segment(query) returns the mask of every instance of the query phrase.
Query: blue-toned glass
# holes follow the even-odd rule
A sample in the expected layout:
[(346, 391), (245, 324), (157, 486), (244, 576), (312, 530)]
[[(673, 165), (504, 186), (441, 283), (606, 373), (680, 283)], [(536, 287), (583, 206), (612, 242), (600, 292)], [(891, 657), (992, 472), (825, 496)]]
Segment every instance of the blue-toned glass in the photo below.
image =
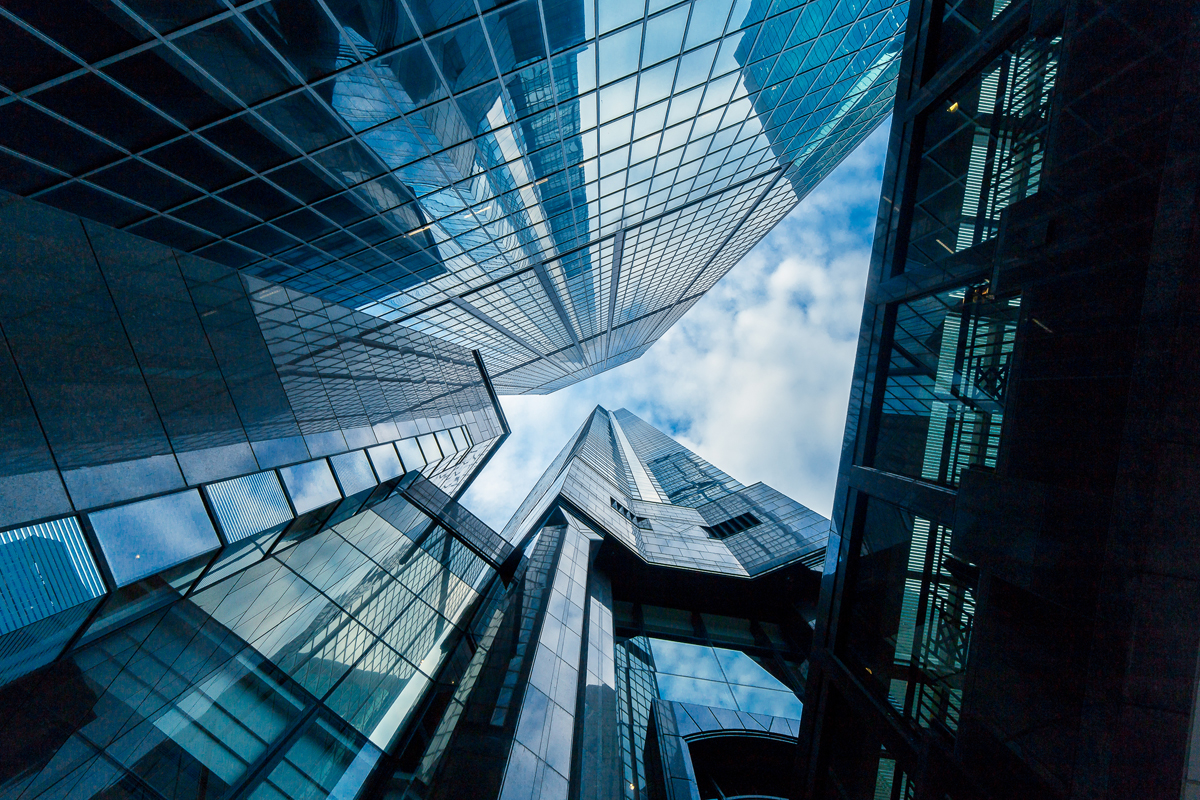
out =
[(738, 684), (782, 691), (786, 690), (785, 686), (747, 654), (739, 651), (720, 648), (713, 648), (727, 681), (733, 684)]
[(657, 679), (660, 697), (667, 700), (704, 706), (734, 709), (738, 708), (729, 685), (721, 681), (705, 680), (677, 675), (671, 675), (659, 673)]
[(352, 800), (356, 797), (382, 753), (380, 749), (327, 712), (321, 712), (284, 754), (278, 763), (249, 795), (250, 800), (315, 800), (329, 798)]
[(211, 553), (201, 555), (148, 577), (117, 589), (109, 596), (80, 640), (80, 645), (92, 641), (178, 599), (188, 591), (202, 573), (213, 557)]
[(393, 444), (386, 444), (366, 449), (376, 474), (381, 481), (387, 481), (402, 476), (404, 470)]
[[(639, 356), (890, 112), (907, 0), (687, 0), (515, 0), (506, 3), (267, 0), (230, 14), (223, 4), (186, 12), (139, 0), (150, 26), (182, 31), (151, 50), (108, 49), (104, 71), (162, 113), (150, 113), (87, 71), (37, 93), (35, 101), (81, 125), (71, 147), (47, 148), (47, 137), (27, 135), (33, 114), (47, 130), (63, 128), (24, 102), (9, 103), (0, 115), (13, 174), (75, 175), (122, 155), (101, 143), (177, 135), (172, 118), (197, 133), (148, 151), (153, 164), (195, 186), (122, 162), (94, 174), (108, 196), (77, 182), (46, 187), (40, 198), (108, 221), (378, 317), (404, 320), (426, 332), (480, 351), (501, 393), (548, 392)], [(98, 87), (112, 100), (91, 111), (54, 101)], [(149, 121), (146, 126), (113, 124), (116, 104)], [(363, 204), (356, 215), (337, 212), (339, 190)], [(959, 246), (939, 233), (946, 245), (919, 243), (927, 257)], [(921, 207), (948, 208), (939, 183)], [(1035, 76), (1039, 86), (1052, 84), (1052, 59)], [(147, 220), (137, 203), (170, 215)], [(196, 195), (194, 186), (219, 193), (220, 201)]]
[(104, 595), (105, 587), (76, 518), (69, 518), (7, 531), (0, 533), (0, 581), (5, 589), (0, 597), (0, 634), (5, 634), (76, 605)]
[(660, 674), (667, 674), (719, 681), (724, 680), (724, 675), (711, 647), (702, 646), (658, 639), (650, 639), (656, 669)]
[(233, 543), (283, 525), (294, 518), (275, 471), (266, 471), (205, 486), (204, 491), (225, 541)]
[(443, 454), (435, 434), (431, 433), (421, 435), (417, 437), (417, 441), (425, 458), (428, 463), (434, 463), (442, 458)]
[(425, 466), (427, 462), (415, 438), (398, 440), (395, 444), (405, 471), (410, 471), (419, 469)]
[(32, 670), (55, 658), (105, 592), (105, 586), (76, 519), (71, 517), (0, 533), (0, 685)]
[(297, 514), (303, 514), (341, 500), (342, 496), (328, 463), (325, 459), (318, 459), (313, 461), (282, 468), (279, 471)]
[(378, 642), (355, 666), (327, 700), (329, 707), (349, 722), (380, 748), (387, 749), (422, 699), (430, 680), (383, 642)]
[(357, 450), (331, 457), (330, 461), (343, 493), (347, 498), (373, 488), (378, 484), (366, 452), (361, 450)]
[(467, 21), (448, 31), (429, 37), (427, 42), (435, 64), (446, 78), (451, 92), (456, 94), (497, 77), (495, 66), (492, 62), (482, 26), (477, 18)]
[(6, 756), (9, 768), (0, 782), (6, 795), (36, 787), (63, 790), (63, 775), (91, 778), (68, 781), (70, 796), (84, 800), (124, 793), (117, 787), (137, 785), (139, 796), (168, 800), (221, 800), (271, 750), (286, 746), (309, 698), (232, 635), (208, 636), (212, 624), (183, 604), (124, 628), (118, 647), (110, 640), (75, 651), (58, 670), (31, 678), (23, 697), (10, 697), (6, 707), (7, 734), (23, 710), (36, 722), (20, 731), (21, 746), (11, 747)]
[(739, 710), (748, 712), (800, 720), (803, 710), (803, 705), (791, 691), (777, 691), (751, 686), (731, 684), (730, 688), (735, 698)]
[(744, 652), (649, 638), (653, 656), (660, 697), (668, 700), (799, 719), (803, 706), (791, 690)]
[(99, 544), (106, 562), (117, 586), (124, 586), (215, 549), (221, 544), (206, 511), (198, 490), (193, 489), (88, 514), (87, 518)]
[(280, 529), (271, 529), (258, 535), (240, 541), (225, 548), (196, 585), (197, 592), (256, 563), (265, 557), (280, 534)]

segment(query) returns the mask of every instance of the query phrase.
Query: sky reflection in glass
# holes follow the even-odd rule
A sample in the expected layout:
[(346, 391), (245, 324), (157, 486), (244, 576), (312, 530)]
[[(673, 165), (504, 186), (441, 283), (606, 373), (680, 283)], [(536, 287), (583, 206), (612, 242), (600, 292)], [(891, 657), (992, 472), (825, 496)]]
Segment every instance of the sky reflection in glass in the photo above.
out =
[[(95, 167), (81, 171), (69, 152), (47, 153), (44, 143), (14, 132), (5, 149), (40, 173), (46, 160), (62, 174), (32, 188), (0, 181), (1, 186), (383, 318), (480, 350), (501, 392), (548, 392), (639, 356), (888, 114), (894, 92), (907, 0), (808, 2), (801, 0), (525, 0), (479, 14), (473, 5), (388, 0), (385, 23), (356, 4), (276, 3), (246, 11), (250, 25), (234, 24), (222, 6), (193, 16), (188, 33), (171, 40), (189, 66), (182, 72), (166, 61), (143, 64), (131, 79), (137, 47), (107, 57), (114, 98), (155, 123), (126, 153), (111, 150), (112, 116), (77, 108), (65, 125), (97, 151)], [(53, 106), (54, 92), (82, 90), (91, 73), (32, 88), (0, 115), (15, 130), (17, 114)], [(194, 87), (196, 96), (239, 99), (193, 116), (148, 86)], [(126, 28), (170, 34), (177, 26), (123, 5), (106, 10)], [(157, 190), (129, 177), (150, 174)]]
[(802, 704), (788, 688), (748, 655), (739, 651), (650, 638), (660, 698), (672, 701), (799, 719), (802, 712)]
[(197, 490), (192, 490), (158, 497), (89, 514), (88, 518), (118, 587), (124, 586), (217, 548), (221, 543), (207, 513)]
[(297, 513), (302, 514), (343, 498), (325, 458), (312, 461), (282, 468), (279, 471)]

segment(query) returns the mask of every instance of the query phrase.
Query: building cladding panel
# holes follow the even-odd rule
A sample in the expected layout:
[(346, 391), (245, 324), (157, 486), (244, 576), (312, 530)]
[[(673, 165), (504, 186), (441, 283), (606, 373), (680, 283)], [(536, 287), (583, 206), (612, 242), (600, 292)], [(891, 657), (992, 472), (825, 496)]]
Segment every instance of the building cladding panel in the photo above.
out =
[[(36, 202), (0, 194), (4, 267), (0, 272), (0, 318), (6, 442), (0, 465), (0, 588), (0, 667), (7, 682), (125, 626), (188, 594), (215, 587), (295, 545), (387, 499), (405, 472), (458, 497), (508, 432), (478, 354), (441, 340)], [(441, 554), (447, 565), (473, 556), (456, 539)], [(457, 598), (463, 593), (448, 576), (442, 590)]]
[[(833, 2), (790, 0), (689, 0), (673, 4), (632, 0), (523, 0), (498, 7), (423, 0), (170, 6), (76, 1), (53, 12), (23, 3), (0, 9), (0, 23), (16, 57), (0, 70), (0, 187), (374, 317), (396, 321), (480, 352), (503, 393), (549, 392), (639, 356), (890, 112), (907, 1)], [(342, 415), (356, 414), (358, 398), (329, 398)], [(80, 36), (73, 19), (86, 19), (91, 36)]]
[(6, 346), (5, 391), (15, 412), (8, 417), (15, 447), (7, 450), (0, 486), (0, 526), (128, 501), (164, 491), (206, 484), (285, 465), (447, 430), (464, 432), (433, 460), (429, 471), (451, 469), (450, 457), (476, 446), (486, 449), (503, 436), (503, 426), (479, 366), (471, 351), (294, 290), (11, 195), (0, 197), (6, 265), (0, 287), (0, 310)]

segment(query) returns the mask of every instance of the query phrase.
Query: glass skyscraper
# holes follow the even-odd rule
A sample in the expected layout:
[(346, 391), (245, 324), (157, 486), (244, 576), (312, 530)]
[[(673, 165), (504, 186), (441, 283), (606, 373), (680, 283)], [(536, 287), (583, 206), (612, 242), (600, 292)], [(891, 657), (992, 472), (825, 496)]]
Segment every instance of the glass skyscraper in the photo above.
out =
[(503, 534), (492, 531), (440, 488), (455, 471), (411, 461), (404, 442), (423, 448), (423, 437), (359, 450), (7, 531), (0, 546), (2, 653), (0, 797), (189, 800), (236, 798), (685, 797), (703, 784), (733, 794), (781, 794), (799, 730), (806, 658), (828, 520), (764, 485), (744, 486), (631, 414), (595, 409), (542, 478)]
[(51, 208), (8, 195), (0, 197), (2, 355), (0, 381), (5, 436), (0, 486), (0, 680), (8, 681), (57, 658), (79, 643), (99, 637), (342, 520), (387, 497), (406, 474), (427, 478), (431, 491), (459, 495), (507, 435), (507, 426), (477, 354), (445, 342)]
[[(799, 692), (828, 521), (766, 487), (742, 485), (628, 414), (596, 411), (547, 478), (505, 535), (491, 530), (456, 501), (508, 434), (498, 392), (547, 392), (640, 355), (875, 126), (891, 107), (903, 2), (474, 3), (377, 0), (70, 1), (0, 5), (0, 705), (0, 798), (136, 797), (146, 800), (496, 796), (640, 795), (691, 776), (664, 777), (695, 735), (761, 735), (779, 764), (798, 733)], [(712, 781), (745, 788), (748, 773), (731, 762)]]
[[(902, 52), (888, 31), (897, 9), (865, 1), (627, 7), (318, 0), (7, 2), (0, 16), (0, 470), (0, 800), (432, 800), (436, 798), (916, 800), (1171, 799), (1200, 797), (1200, 537), (1200, 353), (1200, 12), (1196, 4), (1147, 0), (911, 0)], [(885, 111), (895, 70), (899, 85), (832, 521), (759, 483), (748, 487), (627, 411), (593, 410), (500, 534), (456, 500), (509, 433), (488, 371), (509, 391), (542, 390), (632, 354), (704, 286)], [(671, 73), (670, 91), (642, 106), (659, 68)], [(632, 153), (650, 139), (657, 154), (643, 176)]]
[(499, 393), (549, 392), (640, 356), (891, 111), (906, 0), (521, 0), (507, 3), (424, 0), (270, 0), (193, 2), (68, 0), (51, 4), (19, 1), (0, 8), (0, 188), (478, 352)]
[(1196, 288), (1200, 221), (1198, 5), (1137, 0), (927, 0), (911, 4), (836, 494), (792, 797), (808, 800), (907, 800), (911, 798), (1191, 798), (1200, 793), (1200, 690), (1196, 670), (1200, 625), (1197, 540)]

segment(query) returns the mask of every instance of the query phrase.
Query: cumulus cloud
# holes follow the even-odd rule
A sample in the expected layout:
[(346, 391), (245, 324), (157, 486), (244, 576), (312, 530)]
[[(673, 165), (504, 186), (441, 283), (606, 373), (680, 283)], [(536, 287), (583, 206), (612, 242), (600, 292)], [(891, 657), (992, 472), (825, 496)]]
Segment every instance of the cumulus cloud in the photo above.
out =
[(889, 127), (887, 120), (640, 359), (548, 396), (516, 396), (500, 398), (513, 432), (464, 497), (464, 504), (499, 530), (587, 414), (598, 404), (610, 409), (626, 407), (747, 485), (761, 480), (827, 517), (831, 508)]

